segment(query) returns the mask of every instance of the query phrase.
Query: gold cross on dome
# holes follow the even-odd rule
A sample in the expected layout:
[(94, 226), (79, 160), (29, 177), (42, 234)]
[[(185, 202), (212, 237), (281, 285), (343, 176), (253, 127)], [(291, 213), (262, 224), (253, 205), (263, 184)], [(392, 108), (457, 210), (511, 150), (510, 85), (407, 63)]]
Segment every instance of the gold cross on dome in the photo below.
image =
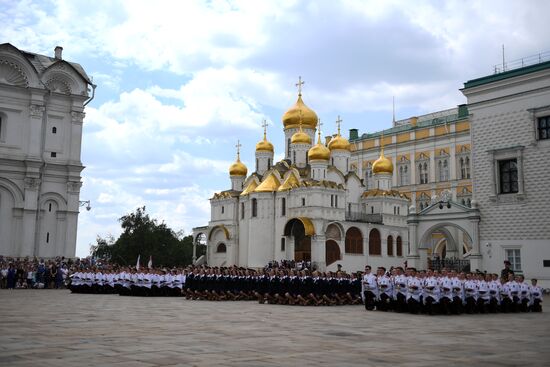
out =
[(264, 119), (261, 126), (263, 127), (264, 131), (264, 139), (266, 136), (266, 130), (268, 125), (269, 125), (267, 121)]
[(237, 148), (237, 159), (240, 159), (240, 148), (243, 146), (240, 144), (240, 140), (239, 139), (235, 147)]
[(339, 114), (338, 117), (336, 121), (338, 133), (339, 136), (340, 134), (341, 123), (343, 122), (343, 121), (340, 116)]
[(320, 117), (318, 120), (318, 139), (320, 142), (321, 134), (321, 128), (323, 124), (321, 121)]
[(301, 76), (299, 76), (299, 78), (298, 83), (294, 84), (298, 87), (298, 92), (300, 96), (302, 92), (302, 87), (304, 83), (305, 85), (305, 81), (302, 81)]

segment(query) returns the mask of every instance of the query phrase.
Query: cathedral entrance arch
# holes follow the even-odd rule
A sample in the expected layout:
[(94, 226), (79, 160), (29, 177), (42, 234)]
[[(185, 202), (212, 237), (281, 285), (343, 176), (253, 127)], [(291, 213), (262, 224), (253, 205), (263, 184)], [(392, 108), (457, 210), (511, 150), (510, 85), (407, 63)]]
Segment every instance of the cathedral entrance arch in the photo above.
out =
[(437, 268), (441, 266), (452, 267), (457, 269), (464, 268), (469, 265), (472, 270), (481, 269), (481, 256), (479, 242), (479, 226), (480, 214), (474, 201), (471, 208), (452, 201), (448, 197), (443, 197), (438, 200), (433, 200), (431, 205), (418, 214), (412, 210), (407, 219), (409, 230), (410, 249), (407, 261), (410, 266), (421, 268), (433, 267)]
[(288, 221), (284, 229), (284, 235), (293, 239), (294, 249), (294, 261), (311, 261), (311, 237), (315, 234), (315, 230), (313, 224), (309, 218), (301, 217), (295, 218)]

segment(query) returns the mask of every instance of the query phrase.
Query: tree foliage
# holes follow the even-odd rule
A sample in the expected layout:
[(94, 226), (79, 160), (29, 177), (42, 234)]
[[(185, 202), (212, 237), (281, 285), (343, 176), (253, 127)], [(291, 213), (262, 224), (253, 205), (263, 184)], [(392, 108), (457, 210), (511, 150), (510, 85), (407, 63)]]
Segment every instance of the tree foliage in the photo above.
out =
[[(193, 240), (192, 236), (183, 236), (182, 232), (176, 233), (163, 222), (159, 222), (146, 213), (145, 207), (140, 207), (133, 212), (123, 216), (119, 219), (122, 229), (122, 233), (116, 240), (112, 237), (105, 239), (98, 236), (95, 245), (91, 247), (92, 256), (107, 259), (116, 264), (134, 266), (139, 255), (142, 266), (146, 266), (151, 255), (154, 267), (163, 266), (170, 267), (187, 265), (192, 262), (192, 256)], [(205, 252), (201, 247), (200, 252)]]

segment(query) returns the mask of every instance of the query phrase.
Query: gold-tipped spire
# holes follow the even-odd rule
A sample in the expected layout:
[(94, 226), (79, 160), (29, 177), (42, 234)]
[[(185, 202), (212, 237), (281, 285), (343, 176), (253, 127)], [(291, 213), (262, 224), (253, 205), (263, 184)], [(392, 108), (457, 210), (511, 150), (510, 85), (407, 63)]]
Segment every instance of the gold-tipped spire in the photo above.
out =
[(301, 76), (299, 76), (298, 83), (294, 84), (297, 86), (298, 90), (298, 95), (301, 96), (302, 94), (302, 85), (305, 84), (305, 81), (302, 81)]
[(266, 129), (268, 125), (267, 121), (264, 119), (262, 123), (262, 124), (263, 129), (264, 127), (263, 140), (257, 143), (256, 146), (256, 152), (261, 151), (269, 152), (273, 153), (274, 152), (274, 148), (272, 143), (267, 140)]
[(246, 176), (248, 171), (246, 165), (243, 164), (240, 160), (240, 149), (241, 145), (239, 139), (235, 147), (237, 148), (237, 155), (236, 160), (229, 168), (229, 172), (230, 176)]
[(337, 136), (331, 139), (331, 140), (328, 145), (328, 147), (331, 151), (336, 150), (345, 150), (350, 151), (350, 145), (349, 141), (345, 138), (341, 136), (341, 124), (343, 121), (339, 115), (336, 121), (337, 127)]

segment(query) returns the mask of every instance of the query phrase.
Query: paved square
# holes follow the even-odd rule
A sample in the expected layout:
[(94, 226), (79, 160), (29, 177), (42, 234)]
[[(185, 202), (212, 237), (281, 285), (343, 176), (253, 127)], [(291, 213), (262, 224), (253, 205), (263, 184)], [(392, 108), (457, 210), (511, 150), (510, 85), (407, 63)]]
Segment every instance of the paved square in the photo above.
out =
[(0, 366), (240, 366), (383, 366), (387, 365), (414, 366), (518, 366), (550, 366), (550, 313), (443, 316), (435, 317), (365, 311), (362, 306), (315, 307), (260, 305), (255, 302), (224, 302), (190, 301), (179, 298), (136, 298), (113, 295), (73, 295), (65, 290), (0, 290)]

